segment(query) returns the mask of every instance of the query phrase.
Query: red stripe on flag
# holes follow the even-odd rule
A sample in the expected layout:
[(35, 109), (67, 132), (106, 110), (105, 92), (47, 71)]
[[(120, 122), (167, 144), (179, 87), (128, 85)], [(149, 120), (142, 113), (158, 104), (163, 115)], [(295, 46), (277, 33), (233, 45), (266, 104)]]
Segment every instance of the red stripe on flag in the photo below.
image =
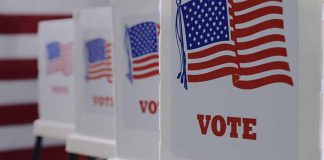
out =
[(278, 56), (287, 57), (287, 52), (285, 48), (278, 47), (267, 49), (253, 53), (246, 55), (239, 55), (238, 58), (240, 61), (240, 63), (247, 63), (256, 61), (264, 59), (269, 57)]
[(266, 7), (250, 12), (249, 12), (243, 15), (238, 16), (234, 17), (236, 18), (235, 21), (237, 23), (245, 23), (263, 16), (274, 14), (278, 14), (282, 15), (283, 14), (283, 10), (282, 7), (274, 6), (268, 6), (270, 7)]
[(140, 64), (153, 59), (159, 59), (159, 55), (157, 54), (153, 54), (149, 56), (145, 56), (145, 57), (141, 59), (137, 59), (132, 62), (135, 64)]
[(219, 44), (204, 50), (196, 52), (192, 52), (188, 54), (188, 59), (193, 59), (206, 57), (222, 51), (230, 51), (235, 52), (235, 47), (233, 45), (229, 44)]
[(225, 67), (214, 71), (212, 71), (208, 73), (196, 75), (190, 75), (189, 73), (188, 77), (188, 81), (191, 82), (200, 82), (207, 81), (223, 77), (230, 75), (231, 75), (237, 71), (237, 68), (235, 67)]
[(37, 104), (35, 103), (31, 104), (23, 104), (9, 105), (3, 106), (5, 105), (0, 106), (0, 126), (12, 125), (21, 124), (29, 124), (31, 123), (38, 118), (38, 115)]
[(286, 75), (278, 74), (270, 76), (269, 76), (258, 79), (252, 80), (247, 80), (247, 81), (236, 79), (233, 84), (237, 87), (241, 89), (254, 89), (271, 84), (276, 83), (284, 83), (293, 86), (293, 81), (291, 77)]
[(90, 74), (93, 74), (101, 72), (110, 73), (112, 73), (112, 69), (110, 68), (103, 68), (105, 69), (100, 69), (93, 71), (89, 71)]
[(0, 15), (0, 33), (11, 34), (31, 33), (37, 33), (38, 27), (38, 23), (41, 21), (46, 20), (50, 20), (67, 18), (71, 18), (73, 16), (69, 15), (11, 15), (4, 14)]
[(250, 41), (242, 42), (238, 42), (237, 47), (238, 50), (244, 50), (259, 46), (272, 42), (285, 42), (285, 37), (283, 35), (275, 34), (271, 34), (273, 35), (264, 36)]
[(237, 74), (238, 73), (240, 75), (251, 75), (268, 71), (275, 70), (281, 70), (290, 71), (289, 64), (286, 62), (276, 61), (274, 62), (266, 63), (261, 65), (250, 67), (242, 68), (244, 67), (238, 68)]
[(87, 77), (92, 80), (95, 79), (99, 79), (104, 77), (111, 78), (112, 78), (113, 75), (111, 74), (101, 74), (97, 76), (93, 76)]
[[(65, 146), (52, 146), (50, 147), (44, 147), (41, 151), (41, 159), (46, 160), (68, 160), (68, 155), (65, 151)], [(25, 149), (14, 150), (6, 151), (0, 151), (0, 160), (31, 160), (32, 158), (33, 149), (31, 148), (27, 148)]]
[[(241, 11), (255, 6), (258, 5), (268, 2), (282, 2), (282, 0), (256, 0), (252, 1), (254, 0), (250, 1), (252, 0), (248, 1), (250, 0), (247, 1), (237, 2), (236, 5), (232, 6), (233, 7), (235, 11)], [(234, 3), (233, 0), (232, 1), (231, 3)]]
[(253, 26), (248, 27), (240, 29), (236, 29), (235, 32), (236, 36), (239, 37), (244, 37), (249, 36), (256, 33), (269, 29), (276, 28), (282, 29), (284, 28), (284, 24), (282, 20), (276, 19), (272, 19), (274, 20), (270, 20), (262, 22)]
[(0, 60), (0, 80), (9, 80), (28, 79), (36, 79), (37, 77), (37, 61), (36, 59), (26, 60), (16, 60), (12, 59), (14, 60)]
[[(107, 61), (104, 62), (101, 62), (96, 64), (90, 64), (90, 66), (92, 68), (100, 67), (100, 66), (108, 66), (109, 67), (112, 63), (108, 61), (108, 58)], [(108, 62), (107, 62), (108, 61)]]
[(229, 63), (237, 63), (237, 58), (232, 56), (225, 55), (225, 56), (218, 57), (204, 62), (194, 63), (189, 63), (188, 65), (188, 69), (191, 70), (200, 70), (209, 68), (219, 65)]
[(155, 62), (142, 66), (139, 67), (135, 67), (134, 66), (133, 71), (140, 71), (147, 70), (152, 68), (159, 67), (159, 62)]
[(133, 78), (136, 79), (142, 79), (150, 77), (157, 75), (159, 75), (159, 70), (157, 69), (155, 70), (154, 70), (150, 72), (142, 74), (137, 74), (133, 75)]

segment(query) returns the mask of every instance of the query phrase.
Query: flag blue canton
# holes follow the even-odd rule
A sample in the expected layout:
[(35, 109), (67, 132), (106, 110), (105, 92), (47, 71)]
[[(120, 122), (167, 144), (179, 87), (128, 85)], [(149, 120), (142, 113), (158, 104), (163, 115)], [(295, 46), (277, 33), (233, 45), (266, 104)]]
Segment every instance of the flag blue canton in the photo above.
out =
[(100, 38), (98, 39), (96, 39), (86, 42), (86, 47), (88, 51), (88, 62), (91, 63), (95, 63), (99, 61), (105, 60), (106, 56), (105, 44), (105, 40)]
[(181, 6), (182, 8), (184, 19), (184, 23), (186, 35), (187, 47), (189, 50), (198, 48), (217, 42), (224, 41), (228, 41), (230, 36), (229, 31), (228, 11), (227, 4), (227, 0), (192, 0)]
[(60, 46), (59, 42), (53, 42), (51, 43), (50, 43), (47, 45), (48, 57), (49, 60), (53, 60), (53, 59), (61, 57), (60, 56)]
[(157, 53), (158, 51), (158, 47), (157, 28), (156, 23), (152, 22), (145, 22), (132, 27), (128, 29), (129, 39), (130, 37), (131, 53), (133, 58), (139, 57), (151, 53)]

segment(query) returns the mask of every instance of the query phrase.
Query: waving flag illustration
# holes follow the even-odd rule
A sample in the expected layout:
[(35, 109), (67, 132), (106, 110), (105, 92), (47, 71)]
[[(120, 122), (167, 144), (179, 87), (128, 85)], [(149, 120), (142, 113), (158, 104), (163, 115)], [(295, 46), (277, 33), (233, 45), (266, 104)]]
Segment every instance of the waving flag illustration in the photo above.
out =
[(112, 83), (113, 74), (112, 73), (112, 68), (111, 43), (106, 42), (104, 39), (100, 38), (89, 41), (87, 43), (86, 41), (86, 46), (88, 53), (88, 57), (87, 78), (90, 80), (94, 80), (102, 78), (106, 78), (109, 83)]
[(143, 79), (158, 75), (159, 73), (158, 38), (158, 25), (154, 22), (144, 22), (129, 28), (126, 27), (126, 34), (125, 42), (128, 55), (129, 72), (127, 76), (131, 83), (135, 80), (139, 79)]
[(52, 74), (56, 73), (61, 72), (66, 76), (71, 75), (73, 71), (72, 70), (72, 60), (73, 48), (73, 44), (72, 42), (64, 44), (60, 44), (59, 42), (51, 42), (53, 43), (49, 43), (46, 47), (47, 47), (48, 62), (48, 66), (47, 70), (48, 74)]
[(178, 8), (176, 19), (176, 35), (180, 56), (181, 67), (177, 78), (183, 83), (185, 89), (188, 89), (188, 83), (192, 83), (205, 82), (227, 76), (232, 76), (232, 82), (235, 87), (242, 89), (254, 89), (275, 83), (283, 83), (293, 86), (293, 81), (290, 75), (290, 68), (287, 60), (287, 50), (285, 46), (284, 26), (282, 0), (191, 0), (183, 4), (178, 0), (177, 3)]

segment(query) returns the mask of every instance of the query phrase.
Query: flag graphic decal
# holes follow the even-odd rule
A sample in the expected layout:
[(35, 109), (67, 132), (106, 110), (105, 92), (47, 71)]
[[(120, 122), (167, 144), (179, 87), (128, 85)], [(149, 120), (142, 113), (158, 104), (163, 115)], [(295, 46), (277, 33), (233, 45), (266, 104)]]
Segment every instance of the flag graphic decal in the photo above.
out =
[(284, 26), (282, 0), (191, 0), (183, 4), (178, 0), (177, 3), (178, 8), (176, 18), (176, 37), (179, 50), (181, 67), (177, 77), (187, 90), (188, 88), (188, 83), (198, 83), (213, 80), (227, 76), (232, 76), (232, 80), (233, 86), (242, 89), (254, 89), (276, 83), (283, 83), (293, 86), (293, 81), (291, 77), (289, 64), (287, 61), (287, 51), (285, 44)]
[(111, 47), (112, 47), (111, 43), (106, 42), (104, 39), (100, 38), (89, 41), (87, 42), (86, 43), (86, 47), (88, 55), (87, 80), (94, 80), (104, 78), (106, 78), (108, 83), (112, 83), (113, 74), (112, 73), (112, 58), (111, 54), (112, 52)]
[(48, 64), (47, 73), (50, 74), (54, 74), (60, 72), (61, 72), (66, 76), (71, 75), (73, 71), (72, 68), (72, 60), (73, 48), (73, 44), (72, 42), (64, 44), (62, 44), (58, 42), (54, 42), (47, 44), (46, 49), (47, 47), (47, 52)]
[(154, 22), (144, 22), (131, 27), (131, 28), (126, 27), (125, 41), (126, 49), (128, 54), (128, 58), (129, 72), (127, 76), (131, 83), (133, 83), (133, 80), (143, 79), (158, 75), (159, 73), (159, 62), (158, 39), (158, 25)]

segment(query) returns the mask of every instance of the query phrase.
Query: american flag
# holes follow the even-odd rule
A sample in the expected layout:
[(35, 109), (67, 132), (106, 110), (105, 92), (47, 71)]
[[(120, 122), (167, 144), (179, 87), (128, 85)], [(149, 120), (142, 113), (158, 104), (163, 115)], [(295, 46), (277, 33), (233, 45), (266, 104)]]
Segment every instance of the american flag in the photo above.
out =
[(47, 44), (47, 48), (48, 64), (48, 70), (47, 68), (48, 74), (54, 74), (60, 72), (67, 76), (72, 74), (72, 60), (73, 48), (73, 44), (72, 42), (64, 44), (60, 44), (59, 42), (54, 42)]
[(176, 22), (176, 33), (181, 59), (181, 66), (178, 78), (187, 90), (187, 83), (205, 82), (227, 76), (232, 76), (232, 81), (234, 86), (241, 89), (253, 89), (275, 83), (284, 83), (293, 86), (293, 81), (290, 75), (290, 68), (287, 60), (287, 51), (285, 45), (284, 25), (283, 14), (282, 0), (191, 0), (183, 4), (179, 0)]
[(113, 74), (112, 71), (112, 58), (111, 53), (112, 53), (111, 49), (112, 45), (101, 38), (99, 38), (86, 42), (86, 47), (88, 52), (88, 56), (87, 79), (92, 80), (94, 80), (102, 78), (106, 78), (109, 83), (112, 83)]
[(128, 77), (132, 84), (132, 79), (143, 79), (158, 75), (159, 73), (158, 37), (158, 25), (154, 22), (144, 22), (127, 29), (128, 40), (126, 38), (127, 44), (126, 42), (129, 59), (129, 70)]

